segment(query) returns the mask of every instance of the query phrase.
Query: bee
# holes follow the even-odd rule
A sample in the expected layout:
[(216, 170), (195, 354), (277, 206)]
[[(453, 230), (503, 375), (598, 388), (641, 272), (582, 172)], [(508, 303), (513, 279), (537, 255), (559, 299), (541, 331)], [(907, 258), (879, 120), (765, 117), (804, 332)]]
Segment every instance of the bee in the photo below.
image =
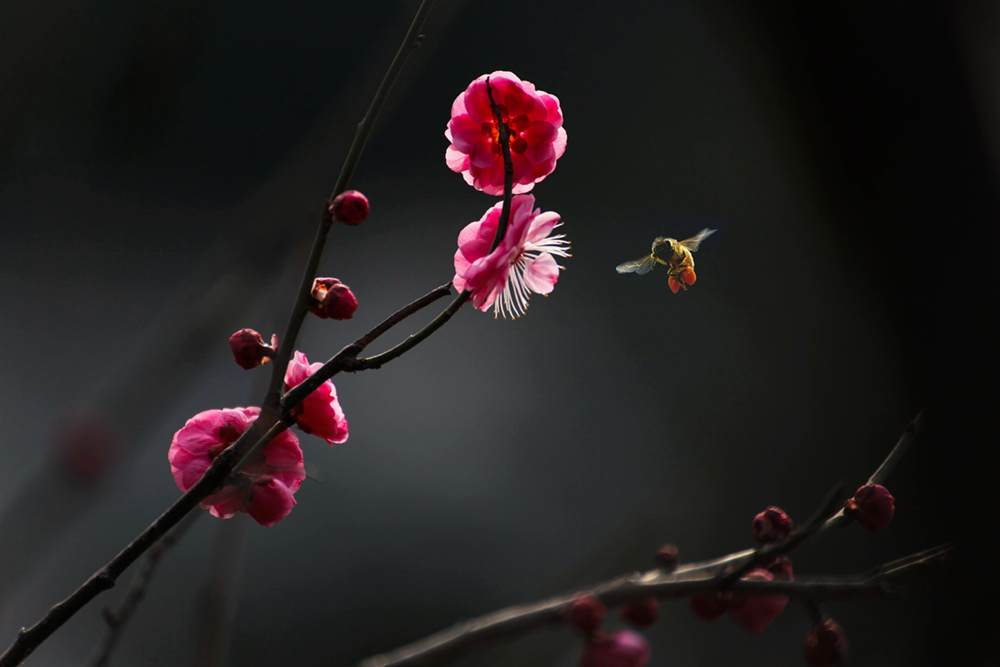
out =
[(668, 286), (675, 294), (681, 289), (686, 290), (688, 285), (693, 285), (696, 280), (692, 253), (697, 251), (703, 241), (717, 230), (705, 228), (693, 237), (680, 241), (667, 237), (657, 237), (652, 244), (651, 253), (647, 256), (620, 264), (615, 268), (618, 273), (634, 273), (642, 275), (650, 272), (658, 262), (668, 267)]

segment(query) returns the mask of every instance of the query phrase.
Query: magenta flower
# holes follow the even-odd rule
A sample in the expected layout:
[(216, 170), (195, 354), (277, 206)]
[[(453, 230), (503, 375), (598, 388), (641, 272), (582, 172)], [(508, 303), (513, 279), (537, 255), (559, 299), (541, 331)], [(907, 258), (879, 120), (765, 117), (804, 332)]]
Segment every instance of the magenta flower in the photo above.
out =
[[(219, 518), (230, 518), (237, 512), (246, 513), (265, 526), (271, 526), (289, 514), (296, 502), (293, 497), (305, 476), (302, 453), (295, 435), (285, 430), (267, 444), (238, 474), (236, 480), (201, 502), (201, 506)], [(204, 411), (189, 419), (183, 428), (175, 433), (168, 454), (175, 482), (182, 491), (187, 491), (197, 482), (219, 454), (235, 442), (259, 415), (260, 409), (256, 407)]]
[(458, 237), (458, 250), (454, 258), (456, 274), (452, 283), (458, 291), (471, 290), (474, 307), (484, 311), (493, 305), (495, 314), (515, 318), (525, 313), (530, 292), (546, 295), (551, 292), (558, 279), (560, 267), (553, 256), (568, 257), (568, 243), (562, 234), (549, 236), (553, 229), (561, 225), (559, 215), (554, 212), (541, 213), (539, 209), (532, 210), (534, 203), (533, 194), (513, 198), (510, 218), (504, 239), (493, 252), (489, 253), (498, 226), (502, 203), (498, 203), (488, 210), (481, 219), (466, 226)]
[[(330, 444), (345, 442), (348, 438), (348, 423), (338, 400), (336, 390), (331, 380), (327, 380), (309, 395), (291, 412), (301, 430), (326, 440)], [(289, 362), (284, 380), (286, 391), (298, 385), (323, 366), (318, 362), (310, 365), (304, 353), (296, 351)]]
[(446, 152), (446, 161), (449, 168), (462, 174), (468, 184), (490, 195), (503, 195), (504, 167), (498, 127), (490, 104), (486, 83), (488, 78), (494, 99), (508, 128), (513, 170), (514, 194), (526, 193), (552, 172), (566, 148), (567, 135), (563, 126), (563, 117), (558, 98), (535, 88), (530, 82), (523, 81), (511, 72), (498, 71), (478, 77), (454, 102), (445, 135), (451, 143)]

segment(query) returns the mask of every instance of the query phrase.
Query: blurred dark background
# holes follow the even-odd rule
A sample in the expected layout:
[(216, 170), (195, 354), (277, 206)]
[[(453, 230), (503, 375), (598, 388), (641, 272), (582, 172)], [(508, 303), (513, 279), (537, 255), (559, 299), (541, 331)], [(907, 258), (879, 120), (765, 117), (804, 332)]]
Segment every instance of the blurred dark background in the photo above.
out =
[[(351, 285), (362, 305), (348, 323), (309, 321), (297, 348), (322, 361), (401, 305), (451, 279), (456, 234), (494, 202), (444, 166), (444, 131), (452, 100), (478, 75), (505, 68), (561, 98), (570, 143), (554, 174), (534, 189), (539, 207), (560, 212), (574, 252), (552, 296), (533, 298), (527, 316), (511, 323), (467, 308), (430, 340), (380, 371), (336, 378), (352, 437), (336, 449), (303, 434), (304, 455), (325, 481), (305, 483), (293, 513), (274, 528), (204, 517), (166, 559), (114, 656), (117, 665), (193, 665), (207, 582), (220, 580), (213, 558), (232, 576), (230, 664), (348, 665), (473, 616), (651, 566), (651, 553), (672, 541), (691, 562), (751, 546), (750, 519), (771, 503), (804, 521), (835, 483), (862, 484), (922, 407), (928, 427), (887, 484), (897, 499), (897, 519), (881, 534), (854, 527), (794, 555), (796, 573), (852, 573), (955, 538), (961, 549), (948, 575), (915, 583), (904, 596), (826, 605), (848, 633), (856, 665), (995, 664), (998, 649), (982, 644), (992, 631), (996, 591), (984, 551), (996, 520), (992, 483), (994, 376), (997, 158), (1000, 147), (1000, 8), (990, 2), (820, 6), (698, 0), (609, 4), (545, 0), (522, 6), (440, 0), (375, 132), (352, 185), (372, 199), (372, 216), (359, 228), (336, 228), (321, 271)], [(226, 337), (243, 326), (280, 334), (316, 218), (366, 107), (410, 20), (416, 1), (296, 5), (208, 0), (48, 0), (0, 4), (0, 305), (7, 353), (0, 355), (0, 528), (0, 640), (5, 644), (102, 565), (178, 496), (165, 457), (171, 436), (195, 411), (259, 402), (267, 372), (243, 372), (231, 360)], [(808, 616), (794, 604), (762, 635), (749, 635), (724, 618), (706, 625), (680, 601), (667, 601), (651, 638), (654, 665), (798, 665)], [(719, 230), (697, 254), (699, 282), (688, 293), (671, 294), (664, 275), (618, 276), (614, 265), (643, 254), (657, 234), (684, 238), (707, 226)], [(461, 665), (573, 665), (580, 641), (564, 628), (466, 656)], [(36, 653), (28, 664), (80, 664), (103, 629), (99, 608), (122, 597), (122, 585), (79, 614)], [(66, 472), (66, 454), (84, 436), (113, 447), (97, 478)], [(386, 336), (388, 346), (432, 317), (429, 312)]]

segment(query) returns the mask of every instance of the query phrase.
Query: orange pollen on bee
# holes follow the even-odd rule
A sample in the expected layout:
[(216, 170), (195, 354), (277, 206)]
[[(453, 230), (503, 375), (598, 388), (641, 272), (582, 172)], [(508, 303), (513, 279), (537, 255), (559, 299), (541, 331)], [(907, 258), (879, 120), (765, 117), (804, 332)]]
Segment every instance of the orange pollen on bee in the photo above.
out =
[(677, 293), (681, 289), (682, 285), (675, 276), (670, 276), (668, 280), (668, 284), (673, 293)]
[(680, 279), (688, 285), (693, 285), (696, 281), (697, 277), (692, 267), (685, 267), (680, 274)]
[[(525, 114), (519, 114), (513, 118), (509, 117), (506, 108), (502, 105), (498, 105), (501, 117), (508, 128), (508, 142), (512, 153), (523, 154), (527, 149), (529, 142), (521, 135), (530, 128), (531, 121)], [(489, 137), (492, 151), (499, 155), (502, 151), (499, 136), (500, 135), (499, 126), (495, 120), (481, 124), (481, 135)]]

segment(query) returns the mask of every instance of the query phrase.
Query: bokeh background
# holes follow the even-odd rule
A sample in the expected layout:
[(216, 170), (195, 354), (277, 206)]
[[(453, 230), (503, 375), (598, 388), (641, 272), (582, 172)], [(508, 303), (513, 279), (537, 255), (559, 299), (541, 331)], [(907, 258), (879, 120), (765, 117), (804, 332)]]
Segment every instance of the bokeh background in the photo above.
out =
[[(1000, 102), (1000, 11), (992, 2), (820, 6), (691, 0), (615, 3), (544, 0), (521, 6), (440, 0), (383, 114), (353, 183), (372, 200), (372, 215), (360, 228), (336, 228), (321, 271), (351, 285), (362, 304), (348, 323), (309, 321), (297, 346), (313, 361), (325, 359), (397, 308), (451, 278), (456, 235), (494, 202), (445, 168), (443, 133), (452, 101), (477, 75), (506, 68), (562, 99), (570, 144), (555, 173), (534, 189), (539, 207), (560, 212), (574, 252), (552, 296), (533, 298), (526, 318), (505, 322), (466, 307), (438, 334), (382, 370), (336, 378), (352, 437), (336, 448), (303, 434), (303, 450), (319, 481), (306, 482), (290, 517), (268, 530), (241, 516), (225, 523), (205, 516), (165, 558), (114, 656), (121, 665), (249, 664), (348, 665), (479, 614), (651, 566), (651, 554), (664, 542), (678, 543), (684, 560), (709, 558), (751, 546), (750, 519), (771, 503), (804, 521), (834, 484), (862, 485), (916, 413), (926, 407), (927, 429), (888, 484), (897, 498), (897, 518), (882, 534), (852, 528), (794, 555), (798, 573), (852, 573), (954, 538), (962, 547), (950, 574), (915, 584), (903, 597), (832, 603), (825, 609), (846, 628), (857, 665), (992, 664), (997, 649), (982, 646), (996, 615), (983, 610), (997, 595), (982, 547), (994, 521), (987, 421), (996, 397), (992, 360)], [(0, 360), (0, 639), (4, 645), (108, 560), (178, 496), (165, 457), (171, 436), (195, 411), (259, 402), (267, 373), (236, 368), (225, 340), (240, 327), (280, 333), (315, 222), (366, 107), (418, 4), (414, 0), (285, 4), (207, 0), (47, 0), (0, 3), (0, 303), (5, 345)], [(651, 637), (654, 665), (795, 665), (809, 617), (794, 604), (762, 635), (749, 635), (726, 619), (704, 624), (680, 601), (667, 602)], [(685, 238), (705, 227), (718, 229), (697, 254), (699, 283), (687, 293), (671, 294), (664, 275), (618, 276), (614, 265), (645, 253), (657, 234)], [(567, 628), (559, 628), (462, 657), (460, 665), (573, 665), (581, 643)], [(100, 608), (121, 598), (122, 584), (75, 617), (28, 661), (38, 665), (81, 664), (103, 630)], [(222, 656), (198, 647), (219, 589), (228, 640)], [(384, 337), (390, 345), (432, 317), (429, 311)], [(66, 458), (89, 443), (107, 456)]]

